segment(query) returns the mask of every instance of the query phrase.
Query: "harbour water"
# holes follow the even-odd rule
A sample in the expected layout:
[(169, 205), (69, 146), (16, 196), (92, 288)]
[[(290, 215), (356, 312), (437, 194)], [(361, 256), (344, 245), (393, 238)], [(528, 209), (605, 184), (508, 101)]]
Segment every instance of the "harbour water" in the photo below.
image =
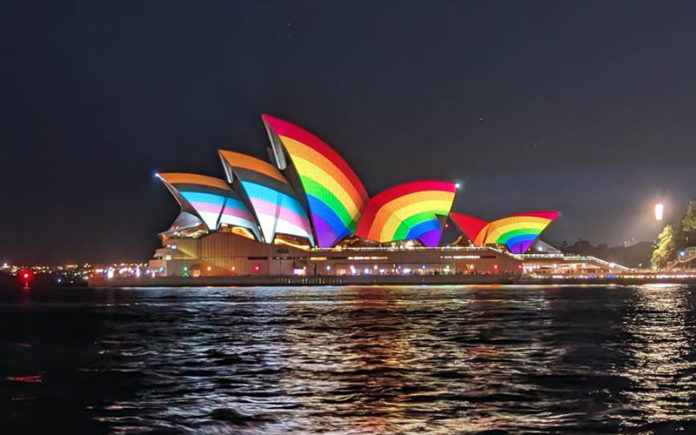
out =
[(677, 285), (640, 286), (463, 286), (268, 288), (197, 288), (0, 290), (0, 424), (3, 433), (138, 433), (145, 431), (192, 433), (277, 433), (334, 431), (342, 433), (463, 432), (498, 430), (513, 432), (651, 432), (696, 431), (696, 287)]

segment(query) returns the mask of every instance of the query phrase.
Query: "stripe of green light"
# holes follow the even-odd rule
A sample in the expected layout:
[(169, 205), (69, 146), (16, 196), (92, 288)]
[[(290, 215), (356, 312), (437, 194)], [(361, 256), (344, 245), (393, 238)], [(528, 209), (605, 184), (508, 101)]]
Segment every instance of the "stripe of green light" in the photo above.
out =
[(433, 211), (428, 211), (415, 214), (403, 220), (395, 232), (393, 239), (396, 240), (403, 240), (408, 234), (411, 229), (415, 226), (419, 224), (428, 220), (432, 220), (434, 215)]
[(510, 231), (502, 234), (495, 243), (502, 244), (506, 243), (510, 238), (521, 235), (525, 235), (532, 234), (538, 236), (542, 230), (538, 229), (519, 229), (517, 230)]
[(311, 178), (307, 177), (301, 177), (303, 186), (306, 193), (314, 196), (326, 204), (329, 208), (333, 210), (345, 226), (352, 229), (354, 232), (355, 223), (352, 217), (342, 202), (331, 192), (322, 185)]

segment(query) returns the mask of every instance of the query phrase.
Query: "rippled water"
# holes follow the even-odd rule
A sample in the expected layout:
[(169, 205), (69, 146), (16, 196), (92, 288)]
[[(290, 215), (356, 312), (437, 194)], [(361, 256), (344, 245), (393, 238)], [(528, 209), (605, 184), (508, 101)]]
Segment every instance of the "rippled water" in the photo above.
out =
[(590, 432), (696, 431), (696, 289), (680, 286), (604, 287), (426, 286), (420, 287), (226, 288), (91, 290), (0, 292), (0, 427), (2, 432), (138, 432), (152, 428), (161, 432), (260, 433), (335, 431), (340, 433), (413, 432), (474, 432), (483, 430)]

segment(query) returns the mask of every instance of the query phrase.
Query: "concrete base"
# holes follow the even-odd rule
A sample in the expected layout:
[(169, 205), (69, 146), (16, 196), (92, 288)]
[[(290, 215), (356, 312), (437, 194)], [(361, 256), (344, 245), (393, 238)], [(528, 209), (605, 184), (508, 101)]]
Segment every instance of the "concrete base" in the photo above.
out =
[(392, 275), (388, 276), (368, 275), (352, 276), (348, 275), (340, 276), (233, 276), (197, 277), (154, 277), (98, 279), (93, 278), (89, 280), (89, 287), (95, 288), (118, 287), (189, 287), (212, 286), (311, 286), (334, 285), (434, 285), (457, 284), (512, 284), (518, 280), (520, 276), (508, 275), (421, 275), (406, 276)]

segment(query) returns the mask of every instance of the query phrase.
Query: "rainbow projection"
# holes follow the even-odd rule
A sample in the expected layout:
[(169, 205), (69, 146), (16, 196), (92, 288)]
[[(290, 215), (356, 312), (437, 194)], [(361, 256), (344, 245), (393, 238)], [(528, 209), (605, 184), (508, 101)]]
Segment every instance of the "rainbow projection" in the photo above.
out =
[(413, 239), (418, 239), (426, 246), (431, 247), (438, 246), (442, 233), (441, 220), (448, 215), (452, 206), (457, 188), (455, 183), (436, 181), (418, 181), (406, 183), (390, 188), (371, 198), (366, 207), (358, 226), (356, 233), (360, 237), (379, 242), (386, 242)]
[(271, 162), (233, 151), (218, 150), (228, 180), (195, 174), (172, 172), (158, 175), (197, 226), (204, 224), (209, 231), (215, 231), (222, 225), (241, 227), (246, 231), (231, 231), (268, 243), (293, 243), (287, 236), (306, 239), (311, 247), (331, 248), (351, 234), (372, 242), (385, 243), (407, 240), (418, 240), (426, 247), (439, 247), (446, 217), (450, 216), (454, 223), (476, 246), (505, 245), (510, 252), (517, 254), (526, 252), (539, 236), (561, 213), (552, 210), (517, 214), (490, 222), (451, 211), (457, 188), (456, 183), (440, 181), (418, 181), (405, 183), (386, 190), (370, 198), (360, 180), (343, 158), (317, 136), (289, 122), (267, 115), (261, 115), (271, 143)]
[(296, 198), (292, 188), (277, 168), (269, 163), (245, 154), (224, 150), (218, 150), (229, 182), (238, 180), (251, 205), (252, 210), (256, 216), (266, 243), (272, 243), (277, 233), (307, 238), (313, 246), (312, 232), (308, 217), (302, 205)]
[[(266, 115), (261, 116), (270, 136), (277, 138), (293, 165), (305, 194), (318, 246), (323, 247), (332, 247), (338, 241), (355, 232), (362, 211), (368, 199), (368, 195), (360, 180), (343, 158), (319, 138), (305, 130), (286, 121)], [(279, 154), (278, 143), (273, 139), (274, 153)]]
[(242, 201), (230, 188), (224, 180), (208, 176), (189, 173), (159, 173), (158, 177), (167, 187), (177, 200), (183, 209), (192, 212), (200, 218), (210, 230), (216, 230), (222, 224), (247, 228), (258, 238), (258, 229), (252, 215)]
[(477, 246), (483, 246), (492, 244), (499, 245), (505, 245), (511, 253), (518, 254), (525, 253), (539, 236), (561, 213), (556, 211), (539, 211), (535, 212), (520, 213), (489, 222), (470, 216), (451, 212), (450, 217), (457, 227)]

